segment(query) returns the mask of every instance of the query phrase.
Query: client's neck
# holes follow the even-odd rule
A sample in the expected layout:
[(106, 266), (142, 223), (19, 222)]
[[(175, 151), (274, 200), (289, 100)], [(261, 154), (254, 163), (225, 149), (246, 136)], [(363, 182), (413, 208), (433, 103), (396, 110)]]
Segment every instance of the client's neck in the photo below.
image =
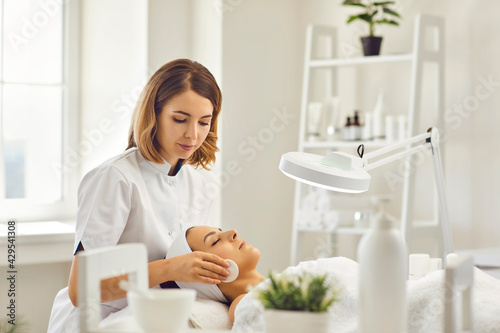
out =
[(220, 289), (229, 301), (232, 302), (234, 299), (242, 294), (247, 293), (250, 287), (254, 287), (266, 278), (257, 271), (256, 269), (240, 274), (236, 280), (230, 283), (222, 283), (218, 285)]

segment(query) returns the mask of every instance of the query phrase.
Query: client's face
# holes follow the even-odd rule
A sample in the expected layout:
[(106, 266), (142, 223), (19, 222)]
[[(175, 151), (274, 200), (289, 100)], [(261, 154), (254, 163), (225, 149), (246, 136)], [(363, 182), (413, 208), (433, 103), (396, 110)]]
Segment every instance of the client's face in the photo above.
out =
[(236, 230), (229, 230), (224, 232), (217, 228), (206, 226), (196, 226), (188, 230), (186, 237), (187, 241), (193, 251), (200, 251), (212, 253), (217, 255), (224, 259), (230, 259), (236, 262), (240, 269), (244, 268), (251, 269), (255, 268), (260, 257), (260, 251), (249, 244), (239, 237)]

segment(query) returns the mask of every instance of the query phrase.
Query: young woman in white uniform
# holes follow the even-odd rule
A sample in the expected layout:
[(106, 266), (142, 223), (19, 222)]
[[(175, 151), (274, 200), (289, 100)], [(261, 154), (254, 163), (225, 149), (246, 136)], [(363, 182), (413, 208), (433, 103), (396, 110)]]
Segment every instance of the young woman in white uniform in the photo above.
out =
[[(192, 168), (200, 166), (207, 169), (209, 164), (215, 161), (217, 134), (217, 119), (221, 108), (222, 94), (212, 74), (201, 64), (185, 59), (170, 61), (153, 74), (141, 94), (133, 115), (127, 150), (90, 171), (83, 179), (79, 187), (77, 220), (74, 253), (81, 251), (131, 242), (143, 242), (148, 249), (149, 286), (154, 287), (168, 281), (202, 282), (216, 285), (226, 278), (228, 263), (217, 255), (200, 252), (164, 259), (169, 246), (178, 233), (191, 225), (208, 224), (211, 196), (202, 176)], [(59, 292), (54, 302), (48, 332), (78, 332), (78, 256), (74, 256), (68, 286)], [(126, 293), (116, 286), (123, 276), (102, 281), (101, 286), (102, 301), (101, 312), (103, 318), (126, 307)]]

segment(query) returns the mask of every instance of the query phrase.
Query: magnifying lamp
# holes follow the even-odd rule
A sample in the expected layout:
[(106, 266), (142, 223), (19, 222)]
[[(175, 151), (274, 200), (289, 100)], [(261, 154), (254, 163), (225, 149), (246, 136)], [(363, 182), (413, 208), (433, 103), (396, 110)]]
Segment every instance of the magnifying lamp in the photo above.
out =
[(453, 253), (453, 246), (451, 237), (444, 185), (444, 180), (439, 145), (439, 131), (435, 128), (430, 128), (428, 132), (386, 147), (382, 148), (370, 153), (364, 154), (364, 145), (359, 145), (357, 156), (341, 152), (331, 152), (326, 156), (300, 152), (290, 152), (282, 155), (279, 167), (284, 174), (298, 181), (314, 186), (340, 192), (353, 193), (360, 193), (368, 190), (371, 178), (368, 171), (422, 151), (430, 151), (432, 155), (435, 180), (437, 191), (445, 254)]

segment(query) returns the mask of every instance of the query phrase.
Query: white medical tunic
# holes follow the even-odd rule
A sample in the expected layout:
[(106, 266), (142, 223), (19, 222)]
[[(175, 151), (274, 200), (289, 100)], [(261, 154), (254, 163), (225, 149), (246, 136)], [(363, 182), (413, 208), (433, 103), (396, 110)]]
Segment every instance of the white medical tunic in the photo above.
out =
[[(74, 249), (75, 254), (80, 243), (87, 250), (125, 243), (137, 242), (145, 244), (148, 250), (148, 262), (163, 259), (170, 245), (181, 230), (193, 225), (208, 224), (212, 197), (202, 176), (189, 165), (182, 166), (175, 176), (168, 176), (171, 167), (170, 163), (158, 164), (145, 159), (137, 148), (132, 148), (94, 168), (83, 178), (78, 191), (78, 207)], [(70, 302), (66, 287), (58, 293), (54, 302), (48, 332), (69, 332), (77, 326), (78, 311)], [(126, 299), (103, 303), (101, 312), (104, 317), (125, 307)]]

